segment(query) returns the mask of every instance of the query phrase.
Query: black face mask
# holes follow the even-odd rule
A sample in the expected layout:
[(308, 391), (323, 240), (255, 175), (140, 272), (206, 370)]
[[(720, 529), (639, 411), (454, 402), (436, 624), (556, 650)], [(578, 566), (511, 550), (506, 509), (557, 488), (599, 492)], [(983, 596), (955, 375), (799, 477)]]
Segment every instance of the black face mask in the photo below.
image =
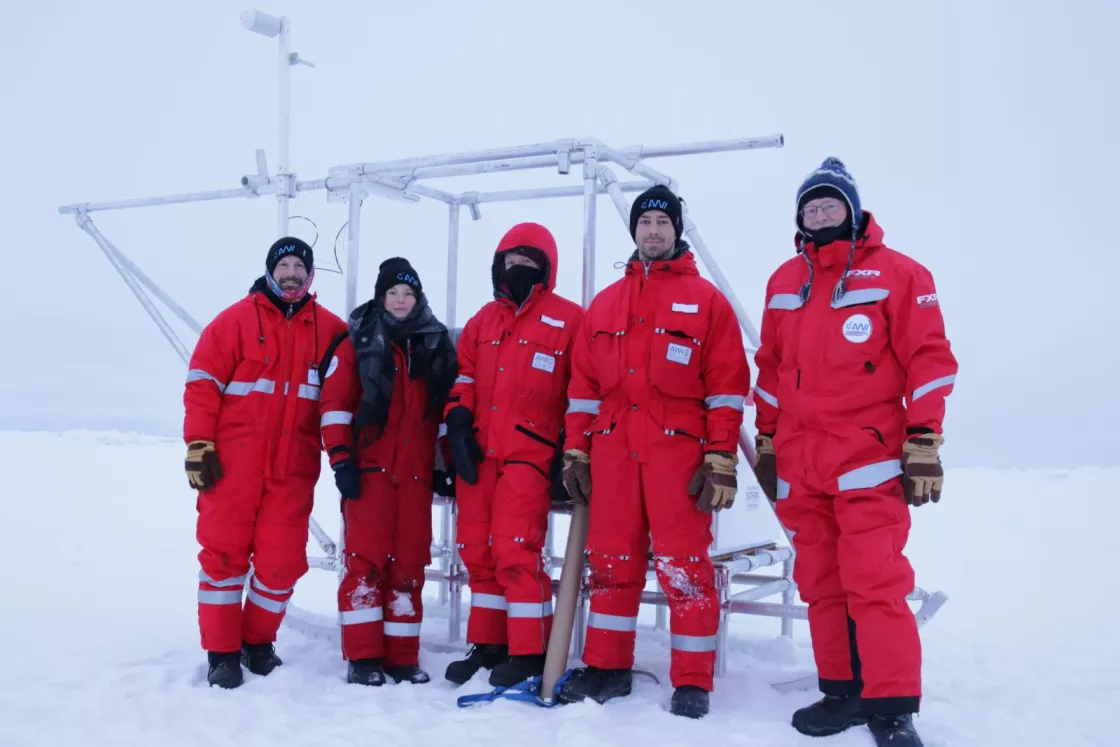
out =
[(806, 239), (810, 241), (819, 248), (839, 239), (850, 239), (852, 234), (852, 222), (850, 216), (838, 226), (826, 227), (812, 231), (806, 228), (802, 230)]
[(533, 286), (544, 281), (544, 270), (524, 265), (515, 265), (505, 270), (505, 279), (512, 297), (518, 304), (523, 303), (528, 296)]

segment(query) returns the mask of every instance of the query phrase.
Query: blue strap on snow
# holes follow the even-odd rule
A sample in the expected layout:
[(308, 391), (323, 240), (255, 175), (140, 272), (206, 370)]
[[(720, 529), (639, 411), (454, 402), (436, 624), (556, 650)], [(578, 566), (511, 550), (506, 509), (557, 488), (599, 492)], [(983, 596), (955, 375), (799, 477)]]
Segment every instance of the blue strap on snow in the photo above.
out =
[(540, 690), (542, 683), (542, 676), (536, 676), (511, 687), (499, 687), (489, 693), (466, 695), (457, 698), (457, 705), (461, 708), (465, 708), (483, 703), (489, 703), (500, 698), (529, 703), (542, 707), (552, 707), (558, 704), (558, 696), (562, 685), (567, 681), (574, 670), (570, 669), (556, 682), (551, 703), (540, 698)]

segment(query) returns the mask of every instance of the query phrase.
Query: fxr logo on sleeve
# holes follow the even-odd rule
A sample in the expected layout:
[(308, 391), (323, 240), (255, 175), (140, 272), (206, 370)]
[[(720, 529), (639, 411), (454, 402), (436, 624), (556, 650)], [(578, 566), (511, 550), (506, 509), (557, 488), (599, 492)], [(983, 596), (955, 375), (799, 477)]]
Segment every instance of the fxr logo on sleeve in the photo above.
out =
[(937, 307), (939, 304), (937, 293), (931, 293), (916, 296), (917, 304), (920, 308)]

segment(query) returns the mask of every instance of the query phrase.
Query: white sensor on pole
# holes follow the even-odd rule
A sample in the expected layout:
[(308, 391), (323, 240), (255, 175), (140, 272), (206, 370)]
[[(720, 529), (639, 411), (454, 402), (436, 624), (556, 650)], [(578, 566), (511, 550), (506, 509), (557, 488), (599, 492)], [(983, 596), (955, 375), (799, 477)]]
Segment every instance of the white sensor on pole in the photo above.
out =
[(270, 37), (275, 37), (280, 33), (282, 24), (280, 19), (256, 10), (252, 10), (243, 12), (240, 18), (242, 27), (255, 33)]

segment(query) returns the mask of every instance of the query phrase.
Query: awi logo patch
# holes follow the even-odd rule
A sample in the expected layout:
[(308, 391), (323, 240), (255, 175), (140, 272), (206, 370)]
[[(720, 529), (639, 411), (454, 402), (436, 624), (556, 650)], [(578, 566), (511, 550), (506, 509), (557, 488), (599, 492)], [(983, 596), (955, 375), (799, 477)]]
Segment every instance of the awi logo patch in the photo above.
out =
[(842, 330), (844, 338), (850, 342), (855, 343), (862, 343), (867, 341), (870, 337), (872, 333), (872, 324), (870, 318), (863, 314), (856, 314), (851, 316), (844, 322)]

